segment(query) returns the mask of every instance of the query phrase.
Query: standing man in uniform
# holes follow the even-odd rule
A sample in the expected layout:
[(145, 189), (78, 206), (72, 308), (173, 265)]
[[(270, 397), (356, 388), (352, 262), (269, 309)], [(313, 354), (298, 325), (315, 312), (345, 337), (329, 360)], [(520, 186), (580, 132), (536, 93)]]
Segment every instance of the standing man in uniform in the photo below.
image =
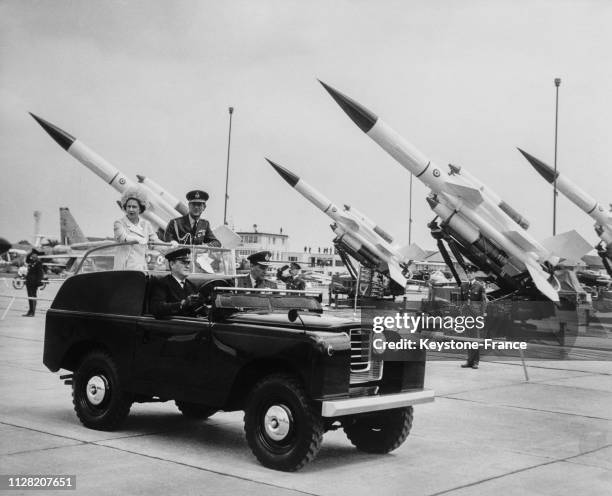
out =
[(191, 252), (189, 248), (182, 247), (172, 249), (164, 255), (168, 261), (171, 273), (155, 283), (152, 289), (150, 300), (151, 313), (156, 317), (173, 316), (196, 316), (196, 308), (203, 306), (194, 284), (187, 280), (187, 276), (190, 274)]
[(237, 287), (250, 288), (262, 288), (277, 289), (276, 283), (266, 280), (265, 277), (266, 270), (270, 263), (271, 253), (268, 251), (263, 251), (252, 254), (248, 257), (247, 257), (251, 265), (250, 271), (247, 277), (243, 277), (237, 278)]
[[(462, 283), (461, 290), (461, 296), (464, 303), (463, 310), (465, 316), (472, 316), (475, 318), (479, 316), (486, 317), (487, 298), (484, 284), (475, 279), (475, 274), (479, 268), (470, 264), (466, 269), (467, 282)], [(462, 368), (468, 368), (479, 369), (480, 348), (475, 349), (469, 349), (467, 353), (467, 362), (461, 365)], [(481, 338), (481, 328), (473, 327), (473, 337)]]
[(28, 317), (34, 317), (36, 308), (37, 300), (36, 301), (38, 287), (42, 285), (45, 269), (38, 257), (43, 253), (34, 248), (33, 248), (26, 258), (26, 262), (28, 266), (25, 283), (28, 297), (29, 309), (27, 313), (22, 316)]
[(209, 196), (205, 191), (199, 190), (194, 190), (187, 193), (186, 197), (188, 201), (189, 211), (187, 215), (173, 219), (167, 225), (164, 235), (164, 240), (167, 242), (175, 241), (180, 244), (205, 245), (212, 247), (220, 247), (221, 243), (217, 239), (213, 233), (207, 220), (201, 217), (206, 207)]
[[(305, 289), (305, 283), (303, 279), (299, 276), (299, 271), (301, 270), (301, 266), (296, 262), (291, 262), (291, 265), (286, 265), (277, 270), (277, 278), (286, 284), (286, 289), (291, 290), (300, 290), (300, 291)], [(284, 272), (289, 268), (289, 274), (285, 276)]]

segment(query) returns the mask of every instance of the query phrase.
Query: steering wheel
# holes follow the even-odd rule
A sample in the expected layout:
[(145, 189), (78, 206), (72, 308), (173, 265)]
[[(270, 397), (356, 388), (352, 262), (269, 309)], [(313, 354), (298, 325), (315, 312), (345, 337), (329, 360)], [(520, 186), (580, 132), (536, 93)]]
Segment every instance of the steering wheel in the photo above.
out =
[(198, 293), (204, 305), (212, 305), (213, 301), (214, 287), (230, 287), (232, 286), (227, 280), (223, 279), (213, 279), (202, 284), (198, 289)]

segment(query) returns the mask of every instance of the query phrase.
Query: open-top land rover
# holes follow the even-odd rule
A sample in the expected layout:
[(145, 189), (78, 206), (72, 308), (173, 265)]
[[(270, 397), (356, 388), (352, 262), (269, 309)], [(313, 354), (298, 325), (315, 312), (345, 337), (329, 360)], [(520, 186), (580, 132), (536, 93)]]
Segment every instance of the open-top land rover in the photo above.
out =
[(341, 427), (357, 449), (373, 453), (387, 453), (402, 444), (410, 432), (414, 404), (433, 400), (433, 392), (424, 390), (425, 352), (415, 351), (409, 360), (386, 362), (373, 350), (371, 332), (358, 322), (323, 314), (319, 297), (305, 292), (236, 289), (233, 276), (199, 273), (189, 278), (200, 288), (202, 306), (197, 317), (154, 318), (149, 309), (150, 289), (166, 274), (135, 271), (110, 271), (78, 274), (65, 281), (47, 313), (43, 362), (51, 371), (68, 370), (62, 377), (72, 387), (74, 408), (80, 421), (89, 428), (104, 430), (118, 429), (134, 402), (173, 400), (184, 416), (205, 419), (218, 411), (245, 410), (245, 433), (249, 445), (261, 464), (274, 469), (290, 471), (299, 469), (317, 455), (325, 431)]

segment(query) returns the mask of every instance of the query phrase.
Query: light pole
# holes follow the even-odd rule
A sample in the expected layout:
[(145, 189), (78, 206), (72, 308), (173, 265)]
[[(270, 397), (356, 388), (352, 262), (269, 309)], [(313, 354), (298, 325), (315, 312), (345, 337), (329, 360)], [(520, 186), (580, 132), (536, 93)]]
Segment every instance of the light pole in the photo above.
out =
[(411, 239), (412, 217), (412, 199), (413, 179), (413, 175), (411, 172), (410, 176), (410, 180), (409, 187), (410, 191), (409, 202), (409, 237), (408, 235), (409, 246), (411, 243)]
[(226, 173), (225, 194), (224, 217), (224, 225), (227, 225), (227, 214), (228, 192), (229, 171), (230, 157), (231, 136), (232, 124), (232, 117), (234, 109), (233, 107), (229, 107), (228, 112), (229, 110), (229, 126), (228, 141), (227, 158)]
[(559, 87), (561, 83), (561, 78), (555, 78), (554, 82), (556, 89), (556, 104), (555, 127), (555, 132), (554, 155), (554, 170), (553, 193), (553, 236), (556, 235), (556, 210), (557, 188), (556, 186), (557, 182), (557, 148), (558, 126), (558, 116), (559, 94)]

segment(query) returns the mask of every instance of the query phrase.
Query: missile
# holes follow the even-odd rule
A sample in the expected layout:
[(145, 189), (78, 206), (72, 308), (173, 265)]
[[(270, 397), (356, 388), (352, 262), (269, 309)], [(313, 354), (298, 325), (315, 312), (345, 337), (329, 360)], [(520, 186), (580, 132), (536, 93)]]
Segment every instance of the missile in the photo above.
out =
[(175, 210), (179, 212), (182, 215), (187, 215), (189, 211), (188, 206), (183, 202), (179, 200), (171, 194), (160, 185), (151, 179), (137, 173), (137, 180), (144, 185), (155, 194), (160, 197), (169, 205)]
[(436, 195), (430, 195), (426, 199), (430, 207), (442, 220), (446, 224), (464, 241), (475, 248), (477, 252), (484, 255), (497, 266), (501, 268), (503, 272), (513, 275), (518, 275), (517, 268), (511, 265), (509, 257), (484, 237), (476, 227), (454, 211), (444, 204), (440, 202)]
[(595, 230), (602, 241), (608, 246), (609, 250), (612, 255), (612, 213), (606, 211), (603, 206), (587, 193), (566, 177), (546, 164), (518, 147), (518, 149), (521, 153), (529, 162), (538, 173), (547, 181), (552, 184), (556, 182), (557, 189), (595, 221)]
[(361, 220), (370, 228), (386, 241), (391, 244), (393, 243), (393, 237), (384, 230), (378, 226), (370, 219), (364, 214), (357, 210), (357, 209), (345, 204), (344, 206), (345, 210), (351, 212)]
[(390, 235), (383, 236), (374, 229), (375, 223), (369, 220), (365, 221), (363, 214), (355, 213), (355, 209), (347, 206), (342, 210), (325, 196), (305, 181), (287, 169), (271, 161), (266, 159), (281, 177), (303, 196), (334, 221), (332, 229), (337, 236), (337, 241), (341, 242), (352, 252), (356, 253), (360, 262), (366, 261), (375, 266), (382, 272), (388, 271), (390, 278), (403, 287), (406, 287), (407, 280), (403, 273), (409, 262), (406, 258), (402, 256), (398, 249), (390, 244), (388, 239), (392, 239)]
[(499, 197), (493, 196), (489, 190), (483, 192), (474, 182), (475, 178), (468, 177), (451, 168), (450, 173), (443, 176), (441, 169), (413, 145), (403, 138), (375, 114), (355, 101), (321, 81), (321, 84), (357, 126), (433, 192), (446, 207), (478, 230), (481, 235), (512, 259), (512, 264), (528, 271), (532, 280), (539, 290), (552, 301), (559, 301), (557, 290), (548, 280), (548, 273), (541, 268), (553, 266), (560, 262), (560, 257), (553, 253), (536, 240), (518, 224), (517, 220), (500, 208)]
[[(123, 174), (120, 170), (99, 155), (82, 142), (60, 128), (33, 113), (29, 113), (52, 138), (55, 141), (65, 150), (99, 177), (120, 193), (131, 187), (136, 187), (136, 183)], [(151, 204), (151, 211), (148, 210), (143, 213), (143, 217), (150, 221), (157, 227), (164, 229), (171, 218), (179, 216), (178, 212), (174, 211), (169, 207), (166, 207), (155, 198), (150, 198)]]
[(513, 220), (524, 229), (529, 229), (529, 221), (503, 200), (494, 191), (468, 172), (464, 167), (449, 164), (449, 175), (460, 174), (470, 183), (482, 193), (488, 200), (496, 205)]

